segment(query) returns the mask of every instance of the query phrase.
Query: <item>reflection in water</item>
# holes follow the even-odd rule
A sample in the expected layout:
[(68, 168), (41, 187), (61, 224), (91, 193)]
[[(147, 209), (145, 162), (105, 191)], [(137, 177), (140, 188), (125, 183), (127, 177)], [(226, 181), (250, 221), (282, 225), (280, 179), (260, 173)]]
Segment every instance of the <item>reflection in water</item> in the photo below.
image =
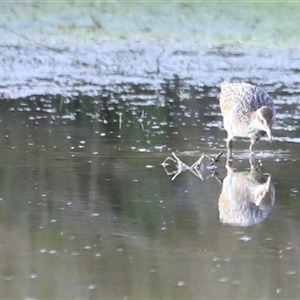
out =
[(231, 159), (226, 161), (227, 175), (223, 182), (222, 190), (219, 199), (219, 213), (220, 221), (227, 224), (236, 225), (247, 226), (259, 223), (267, 217), (273, 206), (275, 201), (275, 190), (271, 180), (271, 175), (268, 176), (267, 181), (259, 169), (253, 157), (249, 160), (251, 167), (250, 172), (234, 172), (231, 165)]

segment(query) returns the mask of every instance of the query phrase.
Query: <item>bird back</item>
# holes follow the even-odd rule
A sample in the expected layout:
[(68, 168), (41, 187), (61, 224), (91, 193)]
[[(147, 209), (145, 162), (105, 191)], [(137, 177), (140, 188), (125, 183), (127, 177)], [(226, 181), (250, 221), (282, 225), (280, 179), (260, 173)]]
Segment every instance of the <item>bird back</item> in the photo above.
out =
[(221, 83), (221, 87), (220, 104), (223, 116), (230, 110), (235, 110), (238, 112), (245, 114), (249, 114), (263, 106), (267, 106), (274, 110), (273, 101), (269, 95), (265, 91), (258, 87), (250, 84), (244, 83), (229, 83), (225, 81)]
[(267, 93), (257, 86), (245, 83), (235, 83), (221, 82), (220, 106), (222, 115), (224, 119), (224, 127), (230, 135), (244, 137), (259, 137), (265, 132), (249, 126), (253, 119), (253, 113), (263, 106), (269, 107), (272, 111), (272, 115), (275, 119), (275, 111), (272, 99)]

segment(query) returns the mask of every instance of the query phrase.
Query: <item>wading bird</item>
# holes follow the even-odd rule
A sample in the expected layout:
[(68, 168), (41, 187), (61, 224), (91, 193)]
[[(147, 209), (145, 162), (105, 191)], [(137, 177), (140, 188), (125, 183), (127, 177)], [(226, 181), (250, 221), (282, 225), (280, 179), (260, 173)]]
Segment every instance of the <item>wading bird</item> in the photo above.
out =
[(257, 86), (245, 83), (229, 83), (225, 81), (221, 83), (220, 106), (225, 129), (227, 132), (226, 146), (229, 154), (232, 155), (232, 141), (234, 137), (247, 137), (251, 139), (251, 143), (249, 148), (252, 153), (253, 151), (253, 145), (263, 136), (267, 133), (270, 143), (272, 140), (271, 130), (275, 120), (275, 108), (271, 97), (263, 90)]

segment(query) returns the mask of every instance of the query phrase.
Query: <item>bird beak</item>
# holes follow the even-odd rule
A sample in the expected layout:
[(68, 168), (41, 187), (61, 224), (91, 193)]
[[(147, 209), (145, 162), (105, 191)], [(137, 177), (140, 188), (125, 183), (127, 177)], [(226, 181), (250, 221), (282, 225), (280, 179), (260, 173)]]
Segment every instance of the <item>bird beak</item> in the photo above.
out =
[(269, 142), (272, 143), (272, 137), (271, 130), (268, 128), (266, 132), (269, 139)]

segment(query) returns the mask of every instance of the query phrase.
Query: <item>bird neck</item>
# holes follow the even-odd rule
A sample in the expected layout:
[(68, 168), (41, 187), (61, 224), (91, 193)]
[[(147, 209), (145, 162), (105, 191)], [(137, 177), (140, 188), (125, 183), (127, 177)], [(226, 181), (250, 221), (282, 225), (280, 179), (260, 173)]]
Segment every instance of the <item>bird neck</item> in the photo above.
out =
[(259, 122), (257, 114), (257, 111), (254, 111), (250, 116), (250, 121), (248, 127), (248, 133), (253, 133), (251, 134), (258, 132), (260, 130), (262, 130), (261, 125)]

